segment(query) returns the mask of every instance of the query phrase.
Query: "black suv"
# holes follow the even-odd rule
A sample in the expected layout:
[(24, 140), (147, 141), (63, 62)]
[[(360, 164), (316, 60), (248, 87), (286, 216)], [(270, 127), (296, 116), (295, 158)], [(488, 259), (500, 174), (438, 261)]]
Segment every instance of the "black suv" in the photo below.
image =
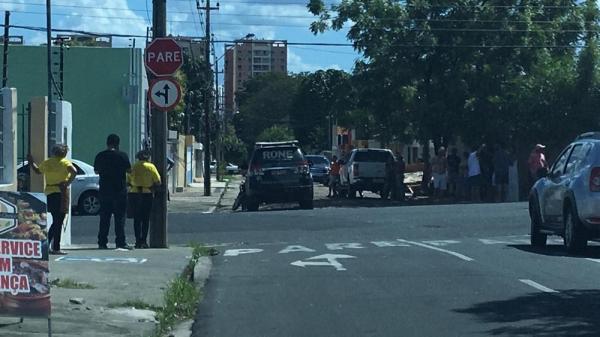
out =
[(297, 140), (290, 142), (266, 142), (256, 143), (250, 160), (245, 184), (246, 198), (246, 206), (249, 211), (256, 211), (261, 203), (272, 203), (298, 201), (302, 209), (313, 209), (313, 181), (308, 163), (299, 148)]

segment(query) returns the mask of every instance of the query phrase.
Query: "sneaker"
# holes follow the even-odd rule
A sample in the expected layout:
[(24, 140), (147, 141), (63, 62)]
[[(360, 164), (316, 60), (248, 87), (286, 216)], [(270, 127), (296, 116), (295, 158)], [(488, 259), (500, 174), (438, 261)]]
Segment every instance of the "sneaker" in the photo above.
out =
[(131, 250), (135, 249), (127, 244), (124, 245), (120, 245), (116, 246), (116, 249)]
[(108, 248), (109, 247), (105, 244), (103, 245), (98, 245), (98, 249), (103, 250), (107, 250)]
[(63, 251), (59, 250), (52, 250), (48, 253), (51, 255), (67, 255), (67, 253)]

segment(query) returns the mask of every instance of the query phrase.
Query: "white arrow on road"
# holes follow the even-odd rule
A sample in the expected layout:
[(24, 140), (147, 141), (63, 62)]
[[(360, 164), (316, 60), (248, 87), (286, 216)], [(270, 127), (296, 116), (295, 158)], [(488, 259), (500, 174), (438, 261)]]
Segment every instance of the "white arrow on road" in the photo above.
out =
[(318, 260), (323, 259), (328, 261), (323, 261), (319, 262), (315, 261), (305, 261), (299, 260), (291, 263), (291, 265), (300, 267), (313, 266), (330, 266), (334, 267), (338, 271), (344, 271), (346, 270), (341, 263), (336, 260), (339, 259), (357, 258), (353, 256), (341, 254), (324, 254), (317, 256), (307, 258), (307, 260)]

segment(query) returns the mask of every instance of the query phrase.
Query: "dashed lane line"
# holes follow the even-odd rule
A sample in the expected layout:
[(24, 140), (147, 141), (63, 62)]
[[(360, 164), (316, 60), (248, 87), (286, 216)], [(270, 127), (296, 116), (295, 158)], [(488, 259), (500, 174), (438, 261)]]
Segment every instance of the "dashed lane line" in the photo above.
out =
[(474, 261), (474, 259), (465, 255), (452, 251), (449, 250), (436, 247), (422, 243), (418, 242), (405, 240), (401, 239), (397, 239), (397, 241), (398, 241), (414, 245), (433, 250), (437, 251), (454, 256), (465, 261)]
[(555, 290), (542, 285), (534, 281), (527, 279), (519, 279), (519, 281), (532, 287), (543, 292), (548, 293), (559, 293), (559, 292)]

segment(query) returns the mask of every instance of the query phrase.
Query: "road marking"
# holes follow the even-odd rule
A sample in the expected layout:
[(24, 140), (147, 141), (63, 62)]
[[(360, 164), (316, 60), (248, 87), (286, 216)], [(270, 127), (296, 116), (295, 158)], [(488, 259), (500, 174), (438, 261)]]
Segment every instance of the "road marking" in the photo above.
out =
[(216, 209), (216, 206), (213, 206), (207, 211), (201, 213), (205, 214), (209, 214), (213, 213)]
[(401, 239), (397, 239), (398, 241), (430, 249), (445, 253), (459, 258), (466, 261), (473, 261), (474, 259), (462, 254), (452, 251), (436, 247), (418, 242), (405, 240)]
[(411, 245), (402, 243), (395, 241), (372, 241), (371, 243), (376, 246), (381, 248), (386, 247), (411, 247), (409, 246)]
[(278, 252), (279, 254), (283, 254), (293, 252), (315, 252), (315, 250), (308, 248), (304, 246), (298, 245), (291, 245)]
[(263, 249), (231, 249), (233, 250), (229, 250), (225, 251), (224, 256), (238, 256), (244, 254), (251, 254), (263, 252)]
[(506, 241), (497, 240), (489, 239), (480, 239), (478, 240), (484, 244), (488, 245), (499, 244), (511, 244), (514, 242)]
[[(341, 263), (336, 260), (339, 259), (357, 258), (354, 256), (339, 254), (324, 254), (322, 255), (316, 256), (305, 259), (310, 261), (304, 261), (300, 260), (289, 263), (292, 265), (304, 268), (307, 266), (330, 266), (334, 267), (338, 271), (343, 271), (347, 270)], [(320, 259), (325, 259), (328, 261), (317, 262), (319, 261), (311, 261), (314, 260), (318, 260)]]
[(332, 250), (354, 249), (362, 249), (364, 248), (361, 243), (330, 243), (326, 244), (327, 249)]
[(421, 241), (424, 243), (429, 245), (438, 246), (446, 246), (452, 244), (456, 244), (460, 243), (460, 241), (452, 240), (434, 240), (432, 241)]
[(538, 283), (528, 279), (519, 279), (519, 281), (528, 285), (543, 292), (550, 293), (558, 293), (558, 291), (552, 289), (544, 286)]
[(85, 262), (108, 263), (132, 264), (142, 264), (148, 261), (148, 259), (142, 258), (116, 258), (94, 257), (86, 257), (64, 256), (56, 259), (54, 261), (73, 262)]

